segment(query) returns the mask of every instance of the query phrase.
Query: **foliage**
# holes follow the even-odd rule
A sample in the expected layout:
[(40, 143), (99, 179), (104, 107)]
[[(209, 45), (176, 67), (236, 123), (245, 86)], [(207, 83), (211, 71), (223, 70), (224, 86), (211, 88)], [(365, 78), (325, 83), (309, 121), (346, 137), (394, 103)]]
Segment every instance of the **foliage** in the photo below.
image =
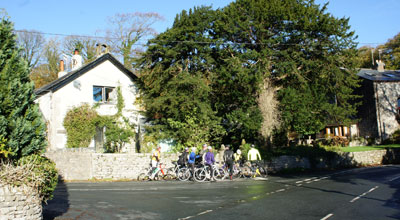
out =
[(32, 70), (30, 78), (34, 81), (36, 88), (39, 88), (57, 79), (59, 70), (60, 70), (59, 66), (59, 62), (61, 55), (60, 48), (60, 42), (56, 39), (49, 39), (44, 46), (42, 53), (42, 59), (45, 61), (42, 63), (40, 63)]
[[(265, 79), (269, 82), (268, 86), (276, 94), (279, 110), (275, 112), (289, 132), (294, 131), (300, 134), (312, 134), (318, 132), (328, 123), (348, 123), (355, 114), (357, 105), (355, 100), (358, 96), (353, 95), (353, 89), (359, 86), (355, 72), (357, 67), (355, 38), (346, 18), (338, 19), (326, 12), (326, 5), (320, 7), (312, 1), (299, 0), (238, 0), (219, 10), (212, 10), (208, 7), (199, 7), (178, 14), (172, 27), (149, 42), (149, 48), (137, 62), (142, 82), (143, 99), (149, 120), (154, 126), (154, 132), (164, 132), (173, 138), (173, 129), (168, 122), (187, 124), (187, 115), (194, 112), (196, 118), (204, 124), (216, 120), (226, 130), (221, 142), (239, 144), (244, 137), (251, 142), (260, 141), (260, 131), (264, 119), (258, 103), (265, 87)], [(274, 124), (270, 127), (280, 127)], [(179, 136), (177, 142), (182, 141)]]
[(0, 22), (0, 113), (0, 137), (7, 138), (3, 143), (7, 148), (11, 149), (11, 159), (16, 159), (37, 152), (43, 151), (46, 145), (45, 129), (46, 128), (38, 107), (34, 102), (35, 99), (33, 83), (29, 80), (29, 70), (27, 62), (22, 59), (20, 51), (17, 47), (15, 34), (13, 34), (13, 25), (8, 19), (2, 18)]
[(386, 43), (383, 46), (383, 50), (382, 59), (385, 63), (385, 68), (387, 69), (396, 70), (400, 69), (400, 33), (396, 35)]
[(333, 147), (339, 147), (337, 146), (344, 147), (349, 146), (350, 141), (349, 140), (348, 138), (341, 137), (335, 136), (333, 137), (324, 139), (315, 141), (315, 144), (318, 144)]
[(69, 56), (73, 56), (74, 50), (77, 49), (79, 50), (79, 54), (82, 56), (84, 63), (88, 63), (96, 59), (96, 51), (97, 49), (96, 44), (97, 44), (96, 40), (87, 37), (69, 36), (63, 40), (63, 53), (69, 55)]
[(35, 181), (34, 177), (40, 179), (41, 181), (37, 183), (37, 188), (43, 201), (46, 201), (53, 198), (53, 194), (52, 194), (56, 187), (58, 182), (58, 173), (54, 162), (47, 158), (36, 154), (33, 154), (22, 158), (16, 163), (20, 166), (29, 165), (31, 174), (26, 177), (28, 182)]
[(248, 151), (250, 150), (251, 146), (251, 144), (246, 143), (245, 139), (242, 139), (241, 144), (239, 147), (240, 151), (241, 149), (242, 158), (247, 158)]
[(146, 13), (136, 12), (134, 13), (118, 13), (108, 19), (110, 27), (106, 31), (109, 40), (109, 44), (113, 47), (114, 51), (121, 55), (123, 59), (125, 67), (132, 70), (132, 63), (133, 58), (139, 54), (141, 49), (135, 48), (138, 41), (147, 36), (155, 36), (156, 32), (152, 25), (158, 21), (163, 20), (163, 17), (156, 13), (152, 12)]
[(7, 159), (8, 157), (13, 155), (13, 153), (11, 149), (11, 148), (6, 146), (7, 139), (3, 138), (5, 137), (0, 137), (0, 161), (1, 163), (2, 159)]
[(58, 175), (57, 171), (55, 167), (55, 163), (48, 159), (44, 157), (35, 154), (23, 157), (13, 163), (6, 162), (0, 163), (0, 184), (9, 184), (14, 186), (18, 186), (25, 185), (29, 187), (27, 194), (34, 194), (38, 195), (42, 202), (45, 202), (53, 197), (52, 193), (53, 193), (57, 185), (58, 179)]
[(35, 67), (38, 63), (40, 59), (42, 51), (45, 41), (43, 34), (41, 32), (34, 30), (20, 30), (17, 34), (17, 42), (20, 49), (21, 47), (21, 56), (28, 62), (28, 66), (32, 68), (33, 67)]
[[(105, 144), (106, 148), (106, 152), (120, 152), (125, 143), (129, 142), (129, 140), (134, 134), (134, 133), (130, 127), (126, 127), (128, 123), (121, 123), (117, 118), (113, 117), (109, 117), (108, 123), (104, 124), (103, 124), (106, 128), (105, 136), (106, 140)], [(106, 116), (101, 116), (104, 117)]]
[(112, 116), (104, 116), (98, 115), (95, 109), (86, 104), (72, 109), (68, 111), (64, 120), (64, 126), (67, 132), (67, 147), (71, 148), (84, 147), (88, 147), (92, 139), (96, 133), (96, 128), (101, 128), (105, 127), (105, 142), (106, 152), (120, 152), (125, 143), (129, 142), (131, 137), (134, 135), (133, 129), (134, 125), (129, 124), (129, 120), (123, 117), (122, 113), (124, 106), (124, 100), (122, 96), (121, 88), (117, 86), (117, 113)]
[(64, 119), (64, 126), (66, 130), (67, 134), (67, 147), (71, 148), (84, 147), (88, 147), (92, 139), (96, 132), (96, 124), (98, 115), (96, 111), (86, 104), (79, 107), (76, 107), (68, 111)]

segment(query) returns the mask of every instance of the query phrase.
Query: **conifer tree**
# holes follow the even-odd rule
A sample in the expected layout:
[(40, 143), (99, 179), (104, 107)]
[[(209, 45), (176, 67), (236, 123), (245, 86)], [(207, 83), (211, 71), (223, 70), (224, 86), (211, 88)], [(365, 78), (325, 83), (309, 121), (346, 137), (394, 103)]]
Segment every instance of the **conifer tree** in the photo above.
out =
[(34, 86), (29, 77), (29, 68), (27, 63), (21, 56), (17, 47), (15, 34), (13, 32), (13, 25), (8, 18), (2, 18), (0, 25), (0, 115), (0, 139), (4, 137), (6, 148), (10, 148), (12, 152), (12, 158), (19, 158), (33, 153), (42, 151), (46, 145), (45, 130), (45, 125), (37, 105), (34, 102), (35, 97), (34, 92)]

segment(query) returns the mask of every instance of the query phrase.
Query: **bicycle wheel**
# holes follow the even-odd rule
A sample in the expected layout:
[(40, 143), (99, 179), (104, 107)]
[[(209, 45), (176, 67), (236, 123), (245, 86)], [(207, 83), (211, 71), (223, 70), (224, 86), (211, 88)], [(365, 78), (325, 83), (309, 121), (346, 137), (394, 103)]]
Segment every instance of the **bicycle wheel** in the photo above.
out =
[(144, 173), (140, 173), (137, 178), (138, 181), (145, 181), (149, 180), (149, 176)]
[(253, 173), (252, 169), (250, 168), (252, 167), (250, 167), (246, 165), (246, 167), (245, 165), (242, 169), (242, 174), (243, 176), (248, 178), (252, 177)]
[(203, 168), (197, 168), (199, 169), (195, 169), (194, 176), (195, 181), (202, 182), (206, 180), (207, 176), (206, 170)]
[(186, 168), (182, 168), (177, 171), (177, 176), (180, 181), (187, 181), (190, 177), (191, 176), (190, 169)]
[(226, 171), (222, 168), (218, 168), (213, 170), (213, 175), (216, 180), (223, 180), (227, 175)]
[(167, 175), (166, 173), (163, 177), (163, 180), (173, 180), (174, 178), (172, 175), (167, 173)]
[(233, 169), (233, 173), (232, 178), (235, 179), (240, 178), (242, 174), (241, 175), (241, 171), (240, 168), (235, 165)]

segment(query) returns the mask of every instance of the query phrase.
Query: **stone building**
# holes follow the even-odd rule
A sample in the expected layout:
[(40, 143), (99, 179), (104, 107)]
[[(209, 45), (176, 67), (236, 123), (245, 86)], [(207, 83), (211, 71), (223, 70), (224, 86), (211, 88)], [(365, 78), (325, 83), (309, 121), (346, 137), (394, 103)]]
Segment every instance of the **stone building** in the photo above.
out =
[(386, 70), (382, 67), (385, 65), (381, 62), (377, 62), (378, 66), (377, 70), (369, 69), (361, 69), (357, 74), (361, 79), (361, 86), (358, 90), (358, 93), (363, 95), (362, 104), (359, 108), (358, 118), (360, 119), (359, 124), (360, 137), (373, 137), (378, 144), (390, 137), (399, 127), (398, 117), (400, 104), (400, 71)]

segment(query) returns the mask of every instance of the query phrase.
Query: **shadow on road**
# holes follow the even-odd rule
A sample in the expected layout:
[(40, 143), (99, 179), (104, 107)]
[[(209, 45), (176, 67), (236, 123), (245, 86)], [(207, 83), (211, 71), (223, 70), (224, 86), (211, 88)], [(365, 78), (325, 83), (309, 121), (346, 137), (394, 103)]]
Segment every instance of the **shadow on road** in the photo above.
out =
[(68, 196), (69, 198), (69, 194), (65, 183), (61, 176), (59, 176), (59, 180), (56, 188), (53, 194), (54, 195), (52, 200), (48, 201), (48, 204), (43, 205), (43, 219), (46, 220), (52, 220), (62, 215), (67, 212), (70, 206)]

